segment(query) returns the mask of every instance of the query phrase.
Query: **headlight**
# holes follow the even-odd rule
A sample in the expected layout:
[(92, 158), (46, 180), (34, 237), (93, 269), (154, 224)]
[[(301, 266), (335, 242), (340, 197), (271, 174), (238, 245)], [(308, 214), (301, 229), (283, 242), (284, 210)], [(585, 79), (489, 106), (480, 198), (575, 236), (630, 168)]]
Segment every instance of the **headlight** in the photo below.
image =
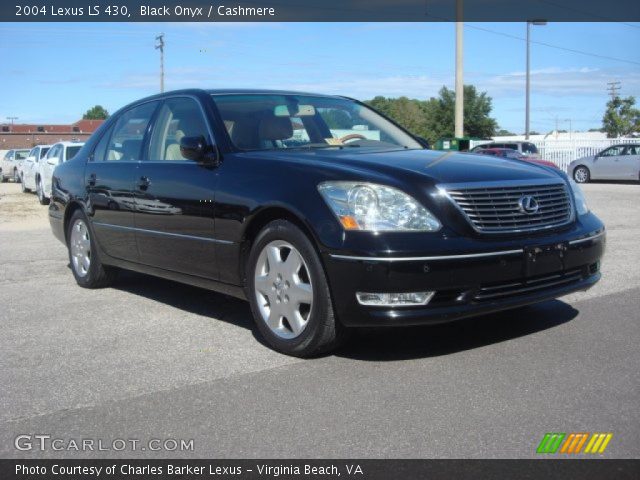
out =
[(321, 183), (317, 188), (344, 228), (348, 230), (375, 231), (425, 231), (432, 232), (440, 229), (441, 225), (434, 215), (422, 206), (413, 198), (397, 189), (381, 185), (363, 182), (334, 181)]
[(573, 179), (569, 179), (569, 183), (571, 187), (575, 201), (576, 210), (578, 215), (583, 215), (589, 212), (589, 208), (588, 208), (584, 194), (579, 186)]

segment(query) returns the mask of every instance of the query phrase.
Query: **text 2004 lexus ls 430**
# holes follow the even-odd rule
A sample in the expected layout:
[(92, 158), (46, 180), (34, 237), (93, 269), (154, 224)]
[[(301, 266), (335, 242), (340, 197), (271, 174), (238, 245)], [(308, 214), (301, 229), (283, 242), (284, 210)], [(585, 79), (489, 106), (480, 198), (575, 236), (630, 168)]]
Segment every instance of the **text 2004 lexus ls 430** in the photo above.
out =
[(396, 326), (437, 323), (538, 302), (588, 288), (600, 280), (599, 265), (606, 241), (603, 223), (589, 211), (579, 187), (558, 170), (506, 158), (428, 151), (415, 137), (362, 103), (343, 97), (277, 91), (185, 90), (154, 96), (133, 103), (110, 117), (72, 160), (55, 168), (49, 221), (56, 236), (67, 245), (73, 273), (80, 287), (94, 288), (109, 285), (119, 268), (155, 275), (248, 299), (259, 330), (273, 348), (291, 355), (307, 356), (331, 349), (339, 343), (350, 326)]

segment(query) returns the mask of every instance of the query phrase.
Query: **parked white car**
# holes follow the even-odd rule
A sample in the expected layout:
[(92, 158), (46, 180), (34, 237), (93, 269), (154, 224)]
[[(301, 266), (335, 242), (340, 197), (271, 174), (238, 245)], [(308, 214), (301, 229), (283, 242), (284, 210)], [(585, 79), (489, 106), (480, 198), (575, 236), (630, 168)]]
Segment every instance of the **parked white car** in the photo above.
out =
[(622, 144), (612, 146), (600, 152), (596, 155), (580, 158), (570, 163), (567, 172), (577, 183), (586, 183), (592, 180), (640, 180), (640, 144)]
[(39, 162), (42, 161), (50, 149), (51, 145), (39, 145), (31, 149), (26, 159), (22, 161), (18, 168), (18, 172), (23, 192), (27, 192), (35, 190), (36, 186), (35, 180)]
[(56, 166), (73, 158), (80, 150), (85, 142), (75, 142), (65, 141), (54, 144), (49, 150), (45, 158), (38, 163), (38, 169), (36, 175), (36, 191), (40, 204), (44, 205), (48, 204), (51, 194), (52, 180), (53, 172)]
[(0, 180), (3, 182), (13, 178), (15, 182), (19, 180), (18, 167), (21, 162), (27, 158), (29, 151), (28, 149), (12, 149), (7, 152), (0, 162)]

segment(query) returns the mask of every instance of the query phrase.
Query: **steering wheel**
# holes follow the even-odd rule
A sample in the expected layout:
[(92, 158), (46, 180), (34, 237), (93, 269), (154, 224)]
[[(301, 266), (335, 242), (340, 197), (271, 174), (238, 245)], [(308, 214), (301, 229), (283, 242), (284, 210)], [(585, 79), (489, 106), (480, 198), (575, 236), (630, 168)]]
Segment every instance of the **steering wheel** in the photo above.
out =
[(364, 140), (368, 140), (366, 139), (368, 138), (361, 134), (354, 133), (352, 134), (348, 134), (344, 136), (339, 138), (339, 141), (343, 143), (353, 140), (359, 139)]

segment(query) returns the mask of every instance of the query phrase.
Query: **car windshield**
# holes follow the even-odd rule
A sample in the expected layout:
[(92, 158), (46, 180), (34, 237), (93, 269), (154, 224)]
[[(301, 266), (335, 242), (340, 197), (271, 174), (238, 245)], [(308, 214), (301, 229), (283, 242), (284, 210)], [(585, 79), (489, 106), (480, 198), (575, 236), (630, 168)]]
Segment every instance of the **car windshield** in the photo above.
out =
[(423, 148), (412, 136), (369, 108), (352, 100), (342, 98), (300, 95), (264, 94), (244, 94), (218, 95), (214, 94), (213, 99), (219, 111), (231, 141), (238, 148), (244, 150), (276, 150), (330, 148), (334, 149), (357, 148), (374, 148), (395, 149), (399, 148), (418, 149)]
[(79, 151), (81, 148), (81, 146), (71, 146), (66, 148), (66, 156), (65, 161), (72, 159)]
[(525, 154), (537, 154), (539, 153), (537, 148), (534, 144), (530, 143), (523, 143), (522, 146), (522, 152)]

